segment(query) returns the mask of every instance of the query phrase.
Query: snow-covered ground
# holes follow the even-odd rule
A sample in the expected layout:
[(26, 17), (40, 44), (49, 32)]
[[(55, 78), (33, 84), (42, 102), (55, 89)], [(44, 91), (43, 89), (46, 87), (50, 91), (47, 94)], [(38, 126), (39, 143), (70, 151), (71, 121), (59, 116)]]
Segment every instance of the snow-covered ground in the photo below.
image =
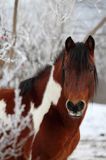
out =
[(81, 133), (81, 139), (79, 144), (76, 149), (73, 153), (69, 159), (70, 160), (106, 160), (106, 105), (96, 104), (92, 103), (90, 104), (89, 104), (87, 112), (83, 121), (80, 129)]

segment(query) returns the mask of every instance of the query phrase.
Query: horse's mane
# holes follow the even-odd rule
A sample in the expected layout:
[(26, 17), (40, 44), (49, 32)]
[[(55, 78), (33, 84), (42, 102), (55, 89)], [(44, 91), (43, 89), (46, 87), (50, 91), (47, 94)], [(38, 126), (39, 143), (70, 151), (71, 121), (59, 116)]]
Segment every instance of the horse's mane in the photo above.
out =
[[(51, 69), (51, 65), (47, 64), (46, 66), (38, 71), (36, 75), (28, 79), (22, 81), (19, 86), (20, 90), (20, 94), (21, 96), (26, 94), (26, 93), (30, 92), (33, 86), (36, 82), (41, 76), (41, 75)], [(64, 49), (62, 49), (59, 54), (59, 56), (58, 54), (56, 58), (55, 56), (54, 63), (59, 59), (62, 58), (64, 51)]]
[(76, 43), (75, 47), (69, 50), (71, 51), (69, 51), (70, 57), (70, 63), (69, 61), (70, 68), (74, 69), (79, 75), (86, 70), (90, 69), (89, 68), (90, 62), (89, 50), (88, 49), (84, 44), (85, 43), (79, 42), (77, 43)]
[(20, 90), (20, 94), (21, 96), (26, 94), (26, 93), (30, 92), (32, 88), (39, 79), (41, 76), (42, 75), (46, 72), (48, 72), (50, 70), (51, 66), (50, 65), (46, 65), (45, 68), (44, 68), (41, 70), (34, 76), (21, 82), (19, 86)]

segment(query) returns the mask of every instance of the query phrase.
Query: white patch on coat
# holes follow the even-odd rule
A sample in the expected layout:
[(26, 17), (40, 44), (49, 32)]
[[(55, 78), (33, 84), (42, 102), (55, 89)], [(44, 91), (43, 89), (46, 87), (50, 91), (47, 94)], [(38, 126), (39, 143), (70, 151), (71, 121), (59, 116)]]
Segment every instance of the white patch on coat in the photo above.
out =
[(33, 120), (34, 124), (35, 134), (39, 131), (40, 126), (43, 120), (45, 114), (49, 111), (51, 104), (57, 105), (59, 99), (61, 95), (61, 91), (62, 89), (59, 83), (58, 83), (53, 79), (54, 67), (53, 65), (50, 75), (49, 80), (48, 82), (43, 96), (41, 105), (37, 107), (39, 108), (35, 109), (34, 106), (35, 105), (32, 105), (31, 110), (32, 111), (30, 111), (33, 116)]

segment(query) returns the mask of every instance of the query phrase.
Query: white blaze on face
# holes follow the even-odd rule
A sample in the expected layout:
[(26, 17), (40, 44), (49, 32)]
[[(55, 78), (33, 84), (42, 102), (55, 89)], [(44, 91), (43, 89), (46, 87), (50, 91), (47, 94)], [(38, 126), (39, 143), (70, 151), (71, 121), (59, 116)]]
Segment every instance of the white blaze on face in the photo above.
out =
[(37, 133), (38, 132), (43, 119), (45, 114), (49, 111), (51, 104), (57, 105), (59, 99), (61, 95), (61, 91), (62, 89), (59, 83), (58, 83), (53, 79), (54, 67), (53, 65), (50, 75), (49, 80), (48, 82), (43, 96), (41, 105), (39, 106), (38, 107), (36, 110), (32, 104), (31, 110), (32, 116), (33, 114), (33, 118), (35, 133)]

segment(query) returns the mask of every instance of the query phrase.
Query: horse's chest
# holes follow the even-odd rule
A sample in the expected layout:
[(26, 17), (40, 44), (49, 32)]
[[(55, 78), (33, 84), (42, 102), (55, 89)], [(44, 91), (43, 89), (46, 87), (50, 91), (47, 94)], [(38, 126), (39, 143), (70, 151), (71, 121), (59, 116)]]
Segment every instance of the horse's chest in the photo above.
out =
[(57, 110), (52, 107), (54, 106), (52, 106), (47, 114), (45, 115), (40, 127), (39, 131), (36, 136), (35, 139), (33, 146), (32, 156), (33, 158), (37, 158), (39, 156), (42, 160), (45, 157), (46, 160), (61, 160), (65, 159), (69, 156), (73, 149), (73, 146), (77, 144), (78, 142), (78, 140), (75, 136), (75, 139), (74, 136), (74, 132), (72, 131), (76, 131), (74, 129), (70, 132), (65, 125), (64, 125), (60, 115)]
[(58, 113), (56, 112), (51, 115), (50, 111), (53, 109), (49, 110), (48, 114), (46, 114), (44, 118), (39, 131), (35, 138), (34, 144), (33, 146), (34, 150), (33, 153), (34, 157), (38, 156), (40, 154), (41, 156), (45, 156), (46, 154), (49, 158), (53, 157), (52, 158), (54, 157), (63, 149), (65, 141), (66, 141), (67, 133), (63, 126), (61, 119)]

